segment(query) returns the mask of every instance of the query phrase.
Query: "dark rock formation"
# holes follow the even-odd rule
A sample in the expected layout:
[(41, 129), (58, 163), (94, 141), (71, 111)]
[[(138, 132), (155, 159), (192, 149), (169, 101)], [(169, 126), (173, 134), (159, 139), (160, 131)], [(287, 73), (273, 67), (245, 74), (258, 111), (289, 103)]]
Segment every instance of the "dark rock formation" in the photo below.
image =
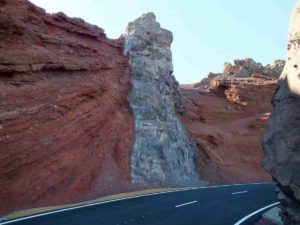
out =
[(0, 200), (0, 215), (13, 210), (44, 205), (50, 205), (74, 202), (131, 189), (130, 179), (130, 158), (134, 135), (134, 127), (131, 110), (127, 99), (131, 86), (131, 78), (128, 60), (122, 53), (123, 44), (119, 41), (107, 39), (102, 29), (86, 23), (80, 19), (71, 19), (60, 13), (52, 15), (46, 14), (44, 10), (35, 6), (26, 0), (0, 0)]
[(173, 37), (171, 32), (161, 28), (153, 13), (144, 14), (144, 15), (128, 25), (127, 32), (125, 36), (125, 54), (130, 53), (130, 60), (134, 77), (130, 103), (134, 113), (136, 136), (132, 154), (131, 174), (134, 182), (145, 182), (153, 184), (186, 184), (192, 182), (197, 181), (195, 148), (190, 141), (184, 128), (176, 114), (176, 110), (183, 111), (179, 86), (177, 82), (172, 74), (173, 70), (171, 50), (170, 49)]
[(271, 115), (269, 125), (265, 133), (263, 141), (264, 151), (264, 166), (271, 174), (278, 185), (280, 191), (279, 198), (281, 202), (282, 212), (282, 217), (285, 224), (290, 225), (300, 225), (300, 75), (300, 51), (299, 47), (300, 37), (300, 1), (298, 1), (291, 18), (289, 33), (288, 52), (288, 59), (283, 72), (280, 78), (278, 87), (272, 101), (273, 105), (273, 111)]

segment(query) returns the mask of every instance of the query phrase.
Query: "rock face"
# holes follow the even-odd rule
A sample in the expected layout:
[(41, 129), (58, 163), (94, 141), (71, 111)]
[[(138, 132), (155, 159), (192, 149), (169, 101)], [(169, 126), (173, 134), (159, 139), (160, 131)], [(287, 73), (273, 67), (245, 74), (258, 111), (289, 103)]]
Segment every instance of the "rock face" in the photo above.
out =
[(25, 0), (0, 0), (0, 200), (0, 215), (18, 209), (44, 205), (68, 203), (131, 189), (130, 158), (134, 135), (134, 123), (127, 97), (131, 87), (131, 78), (128, 60), (123, 54), (123, 42), (107, 39), (102, 29), (86, 23), (80, 19), (71, 19), (60, 13), (51, 15)]
[[(270, 101), (275, 89), (277, 82), (273, 77), (273, 73), (269, 74), (260, 74), (260, 64), (248, 59), (244, 60), (236, 60), (234, 65), (243, 65), (248, 74), (247, 77), (241, 78), (229, 72), (228, 64), (225, 64), (224, 74), (210, 73), (208, 77), (199, 83), (192, 85), (183, 85), (181, 89), (184, 95), (186, 109), (187, 113), (181, 117), (188, 132), (197, 146), (197, 156), (198, 170), (201, 178), (212, 183), (218, 184), (223, 183), (258, 182), (271, 180), (270, 175), (264, 170), (260, 164), (262, 158), (261, 137), (266, 126), (271, 108), (272, 107)], [(274, 71), (280, 70), (281, 65), (274, 67)]]
[(173, 38), (171, 32), (161, 28), (153, 13), (147, 13), (133, 22), (129, 23), (125, 37), (125, 54), (130, 54), (130, 61), (134, 78), (130, 104), (134, 113), (135, 127), (135, 141), (131, 158), (131, 174), (133, 181), (137, 183), (144, 182), (155, 184), (186, 184), (197, 180), (196, 165), (195, 147), (190, 141), (184, 128), (176, 114), (176, 111), (183, 111), (179, 86), (173, 75), (172, 57), (170, 48)]
[(288, 52), (288, 59), (283, 72), (280, 78), (277, 90), (273, 97), (273, 109), (268, 128), (265, 133), (263, 141), (264, 151), (264, 167), (270, 172), (277, 183), (280, 190), (279, 199), (281, 200), (282, 212), (282, 217), (285, 224), (292, 225), (300, 225), (300, 134), (300, 78), (299, 74), (300, 64), (300, 51), (299, 47), (300, 37), (300, 1), (298, 1), (291, 18), (289, 33)]

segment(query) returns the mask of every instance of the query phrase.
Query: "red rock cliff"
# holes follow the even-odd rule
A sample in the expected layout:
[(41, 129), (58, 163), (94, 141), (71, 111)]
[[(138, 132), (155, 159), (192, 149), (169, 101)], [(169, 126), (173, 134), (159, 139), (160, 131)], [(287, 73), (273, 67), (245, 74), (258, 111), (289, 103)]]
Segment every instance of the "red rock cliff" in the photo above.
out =
[(130, 187), (130, 153), (134, 138), (132, 114), (127, 99), (131, 86), (130, 82), (131, 78), (127, 59), (122, 54), (122, 42), (107, 39), (102, 29), (86, 23), (80, 19), (71, 19), (61, 13), (51, 15), (25, 0), (0, 0), (0, 188), (0, 214), (13, 210), (41, 205), (69, 203), (123, 190)]

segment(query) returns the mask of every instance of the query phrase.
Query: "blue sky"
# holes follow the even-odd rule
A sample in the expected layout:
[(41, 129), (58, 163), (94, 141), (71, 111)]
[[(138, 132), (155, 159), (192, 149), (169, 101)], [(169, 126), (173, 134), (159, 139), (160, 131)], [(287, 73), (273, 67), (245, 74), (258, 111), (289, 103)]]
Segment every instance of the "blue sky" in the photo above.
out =
[(231, 61), (235, 59), (252, 58), (264, 64), (268, 64), (279, 58), (286, 59), (286, 46), (288, 34), (288, 25), (291, 12), (297, 0), (253, 0), (249, 1), (237, 0), (124, 0), (30, 0), (34, 3), (44, 8), (51, 13), (62, 11), (72, 17), (81, 17), (86, 21), (102, 27), (109, 38), (117, 38), (124, 32), (128, 23), (146, 12), (154, 12), (162, 27), (172, 31), (174, 36), (174, 41), (172, 46), (174, 70), (175, 76), (181, 84), (198, 82), (210, 72), (221, 72), (225, 61)]

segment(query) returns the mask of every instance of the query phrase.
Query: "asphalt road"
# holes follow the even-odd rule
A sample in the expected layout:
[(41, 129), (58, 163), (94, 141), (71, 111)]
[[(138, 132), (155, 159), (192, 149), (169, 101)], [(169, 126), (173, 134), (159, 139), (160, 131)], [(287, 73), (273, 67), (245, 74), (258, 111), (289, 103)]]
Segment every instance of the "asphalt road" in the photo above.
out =
[[(255, 211), (273, 203), (277, 202), (274, 184), (250, 184), (248, 185), (243, 185), (225, 186), (167, 193), (147, 196), (111, 202), (69, 210), (8, 223), (0, 223), (0, 224), (23, 225), (234, 225), (243, 218)], [(241, 225), (252, 224), (260, 217), (259, 213), (242, 223)]]

